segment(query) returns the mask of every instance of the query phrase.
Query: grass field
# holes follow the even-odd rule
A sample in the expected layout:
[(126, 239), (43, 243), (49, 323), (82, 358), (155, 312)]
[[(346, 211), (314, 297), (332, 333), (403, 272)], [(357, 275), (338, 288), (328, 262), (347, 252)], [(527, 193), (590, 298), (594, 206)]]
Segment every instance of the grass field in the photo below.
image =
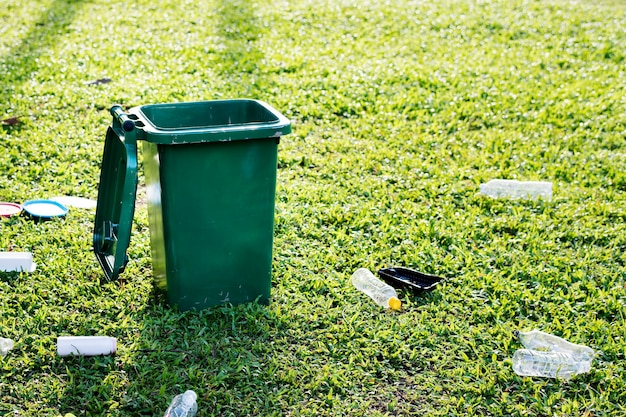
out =
[[(228, 1), (6, 0), (0, 10), (0, 201), (17, 202), (66, 194), (96, 199), (103, 143), (113, 103), (126, 107), (155, 103), (246, 97), (265, 100), (292, 120), (293, 133), (281, 140), (278, 161), (272, 296), (269, 306), (249, 304), (178, 313), (153, 288), (146, 205), (139, 198), (129, 253), (130, 263), (119, 282), (107, 283), (92, 252), (93, 210), (72, 209), (66, 218), (36, 224), (24, 216), (0, 220), (0, 250), (32, 251), (38, 266), (34, 273), (0, 273), (0, 336), (15, 340), (15, 347), (0, 363), (0, 416), (160, 416), (173, 396), (189, 388), (198, 392), (199, 416), (465, 416), (626, 416), (625, 323), (626, 283), (626, 1), (588, 1), (234, 0)], [(567, 381), (519, 377), (512, 371), (511, 356), (520, 346), (512, 331), (536, 328), (597, 349), (591, 371)], [(348, 278), (358, 267), (377, 268), (401, 265), (448, 278), (433, 292), (419, 295), (400, 289), (403, 309), (398, 313), (385, 312), (352, 287)], [(479, 184), (494, 178), (552, 181), (555, 195), (551, 201), (493, 200), (478, 194)], [(57, 335), (111, 335), (118, 339), (117, 355), (60, 359), (55, 352)]]

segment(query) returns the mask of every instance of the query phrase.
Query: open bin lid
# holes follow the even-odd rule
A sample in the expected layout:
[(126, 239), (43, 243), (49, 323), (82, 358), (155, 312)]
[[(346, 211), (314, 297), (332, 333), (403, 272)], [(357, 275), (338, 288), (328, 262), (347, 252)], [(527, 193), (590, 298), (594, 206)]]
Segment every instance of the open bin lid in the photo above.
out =
[(103, 156), (102, 160), (93, 238), (94, 251), (98, 260), (102, 267), (108, 280), (115, 280), (124, 269), (128, 259), (126, 253), (130, 241), (131, 229), (134, 213), (137, 184), (137, 151), (134, 122), (123, 113), (120, 106), (114, 106), (111, 110), (113, 117), (112, 126), (108, 127), (106, 136)]

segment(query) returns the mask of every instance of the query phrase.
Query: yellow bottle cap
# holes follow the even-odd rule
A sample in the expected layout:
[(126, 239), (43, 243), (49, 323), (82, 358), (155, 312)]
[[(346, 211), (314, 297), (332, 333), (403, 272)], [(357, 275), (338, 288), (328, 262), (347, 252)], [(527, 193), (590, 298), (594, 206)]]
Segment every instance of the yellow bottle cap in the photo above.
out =
[(391, 297), (388, 302), (389, 308), (391, 308), (393, 310), (400, 310), (401, 308), (401, 302), (398, 298), (394, 297)]

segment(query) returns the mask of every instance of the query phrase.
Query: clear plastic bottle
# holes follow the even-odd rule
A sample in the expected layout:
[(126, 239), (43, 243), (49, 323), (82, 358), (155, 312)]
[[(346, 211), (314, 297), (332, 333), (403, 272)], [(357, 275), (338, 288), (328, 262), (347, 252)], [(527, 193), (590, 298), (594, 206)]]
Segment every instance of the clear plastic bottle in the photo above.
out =
[(170, 405), (166, 411), (163, 417), (195, 417), (197, 410), (197, 404), (196, 402), (197, 396), (195, 392), (191, 390), (187, 390), (182, 394), (176, 395), (173, 399)]
[(574, 375), (588, 372), (591, 366), (591, 362), (578, 360), (566, 353), (560, 352), (555, 352), (539, 351), (527, 349), (518, 349), (513, 356), (513, 369), (517, 374), (522, 376), (543, 377), (547, 377), (569, 379)]
[(13, 340), (12, 340), (8, 338), (4, 338), (0, 337), (0, 356), (5, 357), (9, 350), (13, 348), (14, 344)]
[(379, 305), (394, 310), (400, 310), (401, 306), (401, 302), (398, 298), (395, 289), (389, 285), (375, 277), (367, 268), (359, 268), (354, 273), (351, 279), (353, 286), (367, 295)]
[(494, 179), (484, 184), (480, 184), (480, 193), (489, 196), (496, 198), (502, 197), (517, 198), (523, 198), (551, 200), (552, 196), (552, 183), (540, 181), (522, 181), (503, 179)]
[(537, 330), (533, 330), (528, 332), (515, 331), (516, 336), (526, 349), (554, 352), (566, 353), (576, 360), (591, 362), (595, 355), (594, 350), (586, 346), (572, 343), (560, 337)]

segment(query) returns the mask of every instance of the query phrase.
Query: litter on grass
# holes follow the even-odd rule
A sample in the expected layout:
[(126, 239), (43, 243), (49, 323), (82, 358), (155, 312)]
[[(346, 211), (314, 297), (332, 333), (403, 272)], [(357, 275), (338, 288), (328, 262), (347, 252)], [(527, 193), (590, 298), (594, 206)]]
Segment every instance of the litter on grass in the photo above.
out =
[(61, 336), (57, 338), (57, 352), (60, 357), (71, 356), (93, 356), (114, 354), (117, 349), (116, 342), (116, 338), (104, 336)]
[(107, 77), (103, 77), (105, 78), (102, 78), (86, 82), (85, 81), (85, 85), (90, 85), (88, 86), (95, 85), (107, 84), (113, 81), (112, 80), (112, 79)]
[(1, 357), (5, 357), (8, 352), (9, 351), (13, 348), (14, 344), (13, 340), (8, 338), (4, 338), (0, 337), (0, 355)]
[(18, 204), (14, 203), (4, 202), (0, 202), (0, 217), (4, 217), (7, 218), (12, 216), (19, 215), (22, 211), (22, 206)]
[(12, 117), (5, 119), (1, 120), (1, 124), (3, 125), (10, 126), (15, 126), (21, 123), (20, 117)]
[(561, 338), (538, 330), (527, 332), (516, 331), (515, 334), (525, 348), (517, 350), (513, 357), (513, 369), (516, 374), (523, 376), (569, 379), (575, 375), (585, 373), (590, 371), (595, 352), (589, 347), (572, 343)]
[(398, 285), (409, 288), (415, 291), (430, 291), (434, 289), (438, 283), (442, 281), (443, 278), (435, 275), (427, 274), (407, 268), (399, 267), (391, 267), (378, 270), (379, 276), (389, 283)]
[(536, 200), (541, 199), (549, 201), (552, 197), (552, 183), (543, 181), (522, 181), (503, 179), (494, 179), (484, 184), (480, 184), (480, 193), (487, 196), (495, 198), (523, 198)]
[(57, 196), (59, 197), (54, 197), (49, 200), (51, 200), (60, 203), (66, 207), (70, 207), (82, 209), (96, 209), (97, 205), (97, 201), (86, 198), (73, 196)]
[(32, 272), (36, 269), (36, 265), (33, 261), (32, 253), (28, 252), (11, 252), (0, 252), (0, 271), (5, 272)]
[(69, 210), (62, 204), (52, 200), (31, 200), (23, 203), (23, 210), (28, 213), (30, 217), (36, 220), (45, 220), (57, 217), (64, 217)]

